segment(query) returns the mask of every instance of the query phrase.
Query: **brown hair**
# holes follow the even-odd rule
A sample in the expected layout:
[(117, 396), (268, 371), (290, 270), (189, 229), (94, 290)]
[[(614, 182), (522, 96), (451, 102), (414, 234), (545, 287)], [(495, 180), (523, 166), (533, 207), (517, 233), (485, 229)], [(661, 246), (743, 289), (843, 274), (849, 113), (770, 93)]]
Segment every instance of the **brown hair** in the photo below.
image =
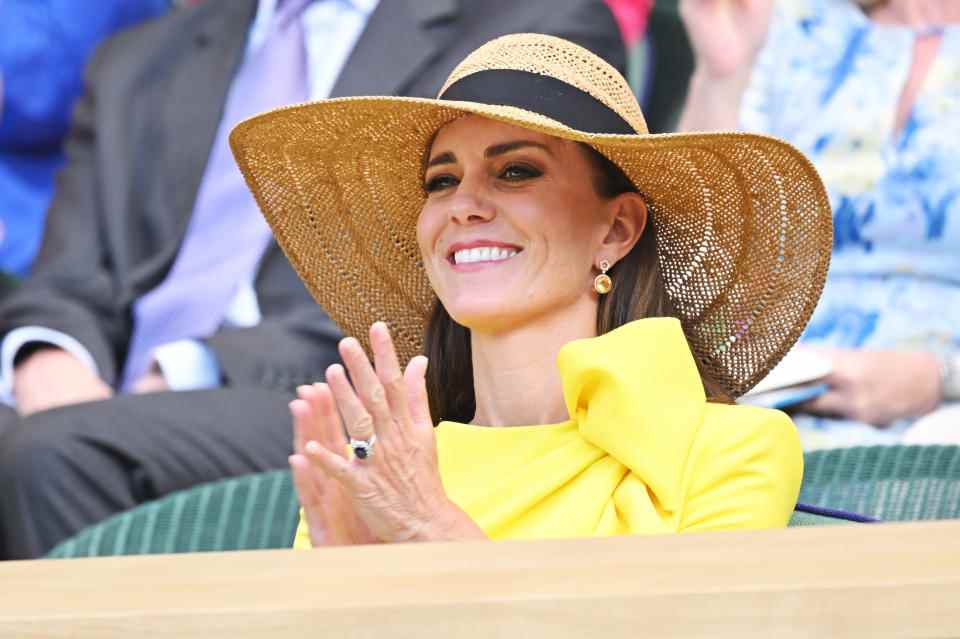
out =
[[(431, 413), (435, 423), (446, 420), (466, 423), (472, 420), (476, 409), (472, 363), (470, 331), (451, 318), (438, 299), (425, 329), (424, 351), (430, 362), (426, 381)], [(602, 335), (633, 320), (648, 317), (676, 317), (662, 278), (657, 252), (657, 235), (655, 219), (651, 216), (636, 244), (626, 256), (610, 269), (609, 274), (616, 284), (609, 294), (600, 297), (597, 319), (597, 334)], [(639, 192), (619, 167), (592, 147), (583, 143), (577, 143), (585, 152), (594, 170), (594, 187), (597, 194), (604, 198), (610, 199), (626, 192)], [(711, 401), (730, 402), (722, 386), (695, 355), (695, 360), (706, 392)]]

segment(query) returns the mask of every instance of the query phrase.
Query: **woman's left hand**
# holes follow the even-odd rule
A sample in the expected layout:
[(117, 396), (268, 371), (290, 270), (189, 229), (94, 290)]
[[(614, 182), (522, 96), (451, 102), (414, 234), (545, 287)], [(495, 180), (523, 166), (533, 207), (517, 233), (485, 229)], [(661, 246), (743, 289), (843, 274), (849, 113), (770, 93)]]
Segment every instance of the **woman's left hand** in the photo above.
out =
[(902, 418), (922, 416), (935, 409), (940, 404), (941, 386), (939, 363), (935, 356), (925, 352), (825, 349), (815, 348), (816, 352), (821, 353), (829, 358), (832, 364), (832, 372), (825, 378), (830, 390), (817, 398), (798, 407), (802, 411), (820, 414), (833, 415), (882, 427)]
[[(481, 529), (446, 496), (440, 476), (435, 436), (429, 410), (425, 379), (427, 360), (421, 356), (414, 358), (402, 373), (387, 325), (378, 321), (370, 328), (370, 340), (374, 354), (373, 367), (356, 338), (346, 338), (340, 342), (339, 350), (353, 381), (352, 386), (342, 366), (333, 365), (326, 370), (326, 381), (349, 436), (356, 440), (376, 439), (367, 458), (345, 457), (316, 441), (308, 442), (303, 449), (310, 462), (340, 483), (350, 499), (356, 513), (378, 539), (387, 542), (470, 539), (486, 538)], [(343, 446), (347, 444), (339, 424), (332, 424), (340, 433), (325, 439)]]

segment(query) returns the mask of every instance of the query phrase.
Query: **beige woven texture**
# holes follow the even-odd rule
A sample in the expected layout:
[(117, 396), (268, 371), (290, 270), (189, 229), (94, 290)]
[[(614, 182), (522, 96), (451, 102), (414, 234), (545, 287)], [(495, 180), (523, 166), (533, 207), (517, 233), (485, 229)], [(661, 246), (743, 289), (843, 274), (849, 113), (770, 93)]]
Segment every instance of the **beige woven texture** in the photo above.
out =
[[(390, 324), (402, 362), (421, 352), (423, 328), (435, 297), (425, 275), (415, 235), (415, 221), (426, 199), (422, 184), (424, 152), (437, 129), (464, 114), (477, 114), (563, 138), (587, 142), (620, 166), (643, 194), (658, 224), (660, 261), (665, 281), (692, 347), (732, 396), (739, 396), (763, 377), (798, 339), (822, 293), (832, 246), (832, 220), (824, 187), (809, 161), (790, 145), (769, 137), (736, 133), (648, 135), (595, 135), (575, 131), (549, 118), (513, 107), (409, 98), (374, 97), (336, 99), (278, 109), (247, 120), (233, 130), (231, 142), (237, 161), (278, 241), (313, 296), (344, 331), (366, 343), (370, 324), (380, 319)], [(556, 37), (522, 34), (496, 39), (474, 52), (452, 73), (449, 82), (479, 70), (506, 68), (552, 75), (593, 95), (645, 134), (645, 123), (629, 86), (615, 70), (587, 50)]]

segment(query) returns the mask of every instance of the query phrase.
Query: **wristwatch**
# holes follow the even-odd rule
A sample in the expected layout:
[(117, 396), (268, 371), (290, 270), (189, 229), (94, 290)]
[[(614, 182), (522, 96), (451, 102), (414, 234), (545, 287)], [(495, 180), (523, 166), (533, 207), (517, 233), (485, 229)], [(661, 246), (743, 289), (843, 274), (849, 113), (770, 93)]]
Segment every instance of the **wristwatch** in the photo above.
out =
[(956, 401), (960, 400), (960, 353), (954, 352), (952, 353), (941, 353), (937, 355), (940, 362), (942, 401)]

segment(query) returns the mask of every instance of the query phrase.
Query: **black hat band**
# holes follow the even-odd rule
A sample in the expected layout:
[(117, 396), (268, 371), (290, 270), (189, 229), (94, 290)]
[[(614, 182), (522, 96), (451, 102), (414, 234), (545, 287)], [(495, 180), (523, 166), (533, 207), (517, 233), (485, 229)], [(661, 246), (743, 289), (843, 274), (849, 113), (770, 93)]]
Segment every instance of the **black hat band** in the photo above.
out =
[(638, 133), (631, 125), (612, 109), (581, 89), (552, 77), (530, 72), (507, 69), (483, 70), (466, 76), (451, 84), (438, 98), (442, 100), (465, 101), (485, 104), (516, 107), (546, 116), (573, 129), (594, 134), (627, 134), (634, 135)]

